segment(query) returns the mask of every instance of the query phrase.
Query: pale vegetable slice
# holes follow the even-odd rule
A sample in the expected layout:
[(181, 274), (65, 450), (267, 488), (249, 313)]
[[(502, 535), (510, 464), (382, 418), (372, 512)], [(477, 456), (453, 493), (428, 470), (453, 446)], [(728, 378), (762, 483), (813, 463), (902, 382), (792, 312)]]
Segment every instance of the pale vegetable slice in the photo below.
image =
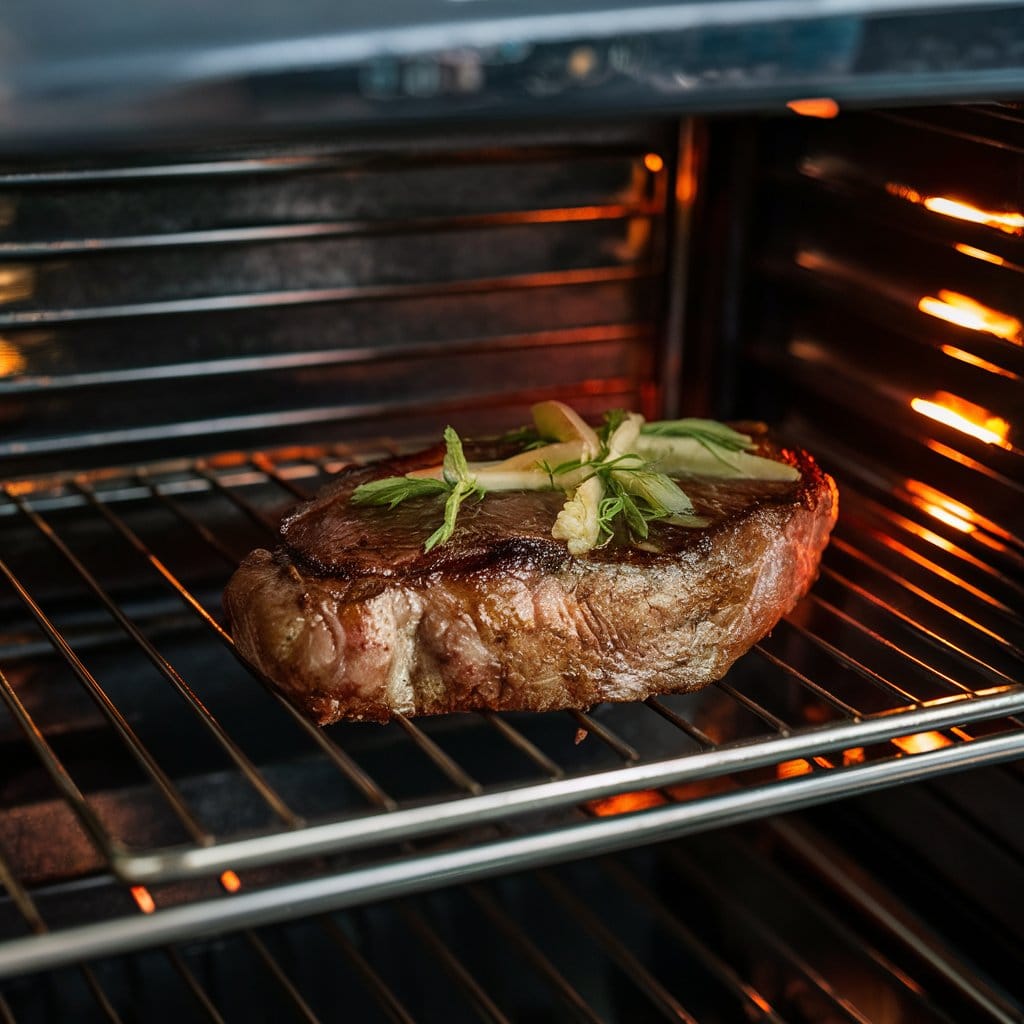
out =
[(635, 472), (621, 471), (615, 473), (616, 478), (629, 493), (643, 499), (653, 509), (663, 508), (673, 515), (691, 516), (695, 511), (690, 498), (666, 474), (644, 471)]
[(580, 556), (593, 549), (598, 543), (600, 531), (600, 507), (606, 486), (599, 476), (593, 475), (579, 486), (560, 511), (552, 530), (552, 537), (558, 540), (565, 540), (570, 554)]
[(717, 447), (709, 448), (694, 438), (641, 435), (635, 449), (641, 457), (654, 463), (654, 469), (670, 476), (695, 475), (725, 478), (742, 478), (766, 480), (795, 481), (800, 477), (799, 470), (792, 466), (743, 451), (732, 451)]
[(600, 447), (600, 442), (596, 432), (580, 416), (577, 412), (564, 403), (552, 400), (539, 403), (533, 406), (531, 411), (536, 429), (542, 438), (565, 442), (576, 440), (582, 440), (584, 444), (584, 456), (591, 458), (596, 455)]
[(563, 464), (583, 459), (584, 441), (578, 438), (567, 441), (559, 442), (523, 452), (494, 464), (492, 468), (506, 470), (528, 470), (546, 466), (553, 469)]

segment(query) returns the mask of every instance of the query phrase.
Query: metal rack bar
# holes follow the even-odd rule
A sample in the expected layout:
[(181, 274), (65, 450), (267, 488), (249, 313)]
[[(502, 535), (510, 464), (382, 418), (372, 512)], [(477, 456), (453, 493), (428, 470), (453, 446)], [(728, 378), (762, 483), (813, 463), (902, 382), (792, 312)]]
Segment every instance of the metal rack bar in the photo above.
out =
[[(827, 564), (821, 566), (821, 575), (834, 581), (848, 591), (913, 629), (918, 635), (932, 646), (941, 649), (944, 655), (953, 657), (985, 673), (991, 679), (1000, 683), (1016, 683), (1015, 679), (920, 623), (898, 608), (853, 581)], [(902, 654), (904, 650), (874, 631), (869, 631), (872, 638)], [(937, 675), (939, 670), (922, 662), (917, 662)], [(971, 689), (946, 676), (957, 687), (964, 690)], [(811, 597), (820, 604), (822, 598), (812, 590)], [(855, 625), (857, 620), (847, 617)]]
[(143, 772), (160, 791), (173, 812), (193, 841), (206, 846), (213, 838), (194, 815), (184, 798), (139, 738), (130, 724), (68, 644), (59, 631), (4, 561), (0, 558), (0, 572), (32, 615), (50, 642), (75, 674)]
[(873, 1024), (853, 1004), (839, 995), (825, 977), (814, 968), (759, 915), (754, 912), (711, 872), (704, 871), (699, 865), (684, 857), (679, 849), (669, 849), (667, 859), (674, 870), (685, 877), (688, 884), (693, 884), (708, 892), (713, 892), (718, 900), (727, 905), (730, 911), (742, 920), (744, 927), (754, 932), (784, 959), (786, 963), (827, 1000), (833, 1012), (853, 1024)]
[[(85, 306), (52, 310), (29, 310), (0, 313), (0, 327), (9, 328), (26, 325), (88, 322), (98, 320), (262, 308), (288, 307), (348, 301), (450, 296), (634, 280), (653, 277), (657, 272), (656, 266), (640, 263), (621, 266), (602, 266), (522, 273), (483, 278), (463, 279), (451, 282), (423, 282), (384, 284), (358, 284), (333, 287), (228, 294), (177, 299), (162, 299), (105, 306)], [(21, 449), (30, 453), (57, 449), (67, 443), (66, 439), (55, 439), (55, 443), (22, 444)]]
[(262, 453), (255, 453), (250, 457), (249, 461), (252, 466), (294, 497), (301, 501), (308, 501), (312, 496), (311, 492), (281, 474), (273, 463)]
[[(973, 719), (989, 718), (1024, 711), (1024, 691), (1015, 690), (993, 696), (950, 699), (917, 710), (879, 716), (780, 736), (753, 744), (748, 742), (590, 775), (555, 779), (534, 785), (461, 798), (424, 807), (396, 808), (388, 813), (309, 826), (301, 831), (223, 842), (208, 848), (167, 849), (119, 857), (116, 866), (121, 876), (143, 882), (173, 877), (197, 876), (222, 869), (283, 860), (340, 849), (382, 844), (466, 826), (502, 821), (514, 814), (579, 804), (602, 796), (767, 767), (786, 759), (887, 740), (895, 736), (958, 725)], [(884, 769), (897, 777), (902, 770), (896, 761)], [(859, 774), (846, 783), (855, 792)], [(860, 766), (850, 771), (863, 772), (875, 766)], [(787, 780), (783, 785), (795, 784), (798, 780)]]
[(498, 714), (488, 711), (480, 711), (479, 716), (498, 732), (511, 744), (521, 752), (543, 772), (551, 778), (562, 778), (565, 774), (562, 768), (553, 761), (525, 736), (505, 719)]
[(469, 887), (469, 895), (494, 926), (518, 951), (522, 956), (549, 984), (577, 1018), (592, 1024), (605, 1024), (602, 1020), (564, 976), (515, 923), (482, 886), (474, 885)]
[(581, 729), (596, 736), (607, 746), (627, 765), (634, 764), (641, 760), (639, 752), (619, 737), (607, 726), (603, 723), (599, 722), (587, 713), (576, 710), (572, 710), (567, 713), (577, 722)]
[[(237, 657), (234, 641), (184, 585), (147, 547), (129, 526), (101, 501), (89, 483), (81, 478), (76, 478), (75, 485), (85, 498), (140, 556), (149, 563), (209, 630)], [(270, 683), (247, 666), (264, 684), (272, 696), (290, 717), (370, 802), (382, 807), (392, 807), (394, 803), (353, 759), (329, 740), (324, 733), (311, 722), (278, 692)]]
[(899, 555), (903, 559), (963, 591), (1002, 615), (1020, 622), (1020, 616), (1014, 609), (985, 591), (921, 554), (894, 537), (885, 534), (877, 529), (862, 525), (858, 529), (858, 533), (868, 536), (877, 544)]
[(897, 684), (892, 682), (868, 667), (851, 655), (817, 634), (791, 616), (785, 620), (788, 626), (809, 642), (855, 672), (863, 679), (882, 690), (898, 697), (907, 705), (916, 705), (920, 698)]
[(644, 702), (646, 706), (653, 710), (664, 719), (695, 741), (702, 749), (707, 750), (714, 748), (716, 744), (709, 736), (695, 725), (671, 709), (656, 697), (649, 697)]
[(290, 827), (298, 827), (302, 819), (291, 810), (245, 753), (239, 747), (168, 660), (164, 658), (137, 626), (129, 619), (96, 578), (72, 552), (47, 521), (29, 506), (24, 499), (4, 488), (4, 492), (53, 546), (58, 550), (109, 613), (147, 656), (150, 662), (178, 692), (254, 789), (281, 820)]
[(653, 892), (620, 862), (606, 858), (601, 863), (601, 867), (621, 889), (627, 890), (694, 956), (698, 959), (705, 970), (716, 978), (741, 1002), (748, 1017), (781, 1024), (783, 1019), (761, 994), (744, 980), (733, 967), (701, 941), (681, 919), (667, 908), (663, 899)]
[(81, 966), (80, 971), (84, 978), (88, 987), (100, 1008), (111, 1024), (123, 1024), (122, 1019), (109, 999), (92, 969), (87, 966)]
[(711, 684), (717, 688), (760, 719), (779, 735), (784, 737), (789, 735), (791, 731), (787, 724), (759, 703), (740, 691), (725, 679)]
[(277, 524), (241, 495), (236, 488), (227, 487), (216, 473), (203, 463), (196, 463), (193, 468), (197, 475), (208, 482), (213, 489), (226, 498), (258, 527), (273, 535), (277, 534)]
[[(819, 901), (817, 908), (818, 915), (827, 921), (831, 930), (846, 941), (850, 948), (857, 949), (874, 972), (888, 983), (893, 983), (935, 1017), (950, 1024), (958, 1024), (928, 995), (917, 981), (894, 963), (890, 956), (865, 936), (857, 933), (838, 912), (836, 906)], [(802, 887), (803, 879), (792, 879), (792, 884)], [(735, 841), (730, 837), (729, 842)]]
[(398, 1024), (415, 1024), (414, 1019), (392, 990), (386, 984), (377, 972), (359, 950), (348, 938), (338, 924), (332, 918), (320, 918), (320, 924), (331, 941), (338, 946), (366, 982), (372, 993), (389, 1017)]
[[(763, 817), (765, 806), (783, 813), (855, 792), (863, 793), (907, 782), (925, 779), (949, 771), (1012, 760), (1024, 754), (1024, 733), (1014, 732), (850, 768), (824, 771), (709, 796), (703, 800), (663, 805), (637, 814), (606, 817), (566, 826), (538, 835), (517, 836), (373, 865), (273, 888), (236, 894), (229, 900), (205, 901), (167, 908), (154, 914), (68, 928), (60, 932), (13, 940), (0, 947), (0, 977), (52, 966), (88, 955), (101, 955), (145, 945), (160, 945), (185, 937), (199, 937), (278, 920), (442, 887), (457, 881), (473, 881), (507, 871), (510, 865), (525, 869), (655, 842), (714, 827)], [(858, 785), (852, 790), (849, 778), (855, 772)]]
[(402, 714), (396, 713), (393, 718), (415, 744), (451, 782), (464, 791), (475, 796), (480, 795), (484, 788), (447, 754), (440, 747), (426, 732)]
[(401, 903), (397, 908), (399, 913), (449, 975), (464, 992), (482, 1017), (497, 1024), (512, 1024), (468, 970), (436, 933), (419, 912), (407, 905)]
[(296, 1015), (309, 1024), (320, 1024), (320, 1018), (315, 1014), (294, 984), (277, 961), (270, 953), (263, 942), (254, 932), (245, 931), (245, 939), (274, 979), (278, 986), (284, 993)]
[(812, 868), (841, 891), (845, 897), (884, 927), (886, 932), (927, 963), (975, 1005), (978, 1012), (1001, 1024), (1014, 1024), (1020, 1020), (1018, 1012), (982, 981), (948, 949), (932, 931), (903, 907), (894, 908), (896, 902), (852, 864), (842, 851), (819, 835), (785, 820), (777, 819), (770, 822), (770, 828)]
[[(1024, 597), (1024, 586), (988, 562), (970, 553), (958, 544), (943, 538), (944, 543), (942, 549), (973, 568)], [(888, 507), (881, 502), (854, 492), (854, 500), (867, 506), (883, 519), (905, 533), (920, 539), (924, 530), (934, 535), (932, 527)], [(908, 507), (920, 516), (920, 510), (911, 503)], [(1013, 612), (1000, 602), (998, 603), (1008, 611)]]
[[(913, 655), (890, 639), (880, 634), (849, 613), (843, 610), (813, 590), (808, 596), (811, 601), (844, 624), (857, 630), (872, 642), (905, 659), (909, 662), (925, 670), (945, 687), (955, 692), (964, 693), (974, 692), (971, 687)], [(1013, 682), (1010, 677), (1000, 674), (1001, 681), (1005, 683)], [(884, 680), (888, 685), (895, 686), (888, 680)], [(846, 652), (841, 652), (844, 656), (848, 656)]]
[(36, 934), (41, 934), (48, 930), (33, 900), (11, 870), (4, 856), (0, 852), (0, 884), (7, 893), (25, 921), (31, 931)]
[(878, 574), (895, 583), (903, 589), (933, 606), (1001, 646), (1017, 659), (1024, 661), (1024, 652), (1012, 641), (924, 590), (895, 571), (879, 562), (841, 537), (833, 536), (830, 543), (836, 549), (841, 551)]
[(0, 1020), (5, 1024), (17, 1024), (15, 1017), (2, 993), (0, 993)]
[(164, 494), (157, 484), (147, 478), (141, 470), (135, 475), (140, 483), (145, 486), (157, 501), (169, 509), (177, 519), (185, 524), (192, 530), (230, 566), (236, 567), (240, 560), (239, 555), (231, 551), (202, 523), (187, 512), (177, 499)]
[(209, 1020), (215, 1024), (226, 1024), (225, 1020), (178, 951), (172, 947), (168, 947), (164, 952), (175, 971), (189, 990)]
[(810, 679), (797, 668), (780, 658), (764, 646), (763, 642), (756, 643), (753, 649), (777, 668), (809, 690), (834, 708), (850, 718), (858, 717), (861, 712), (856, 708), (837, 697), (824, 687)]
[(699, 1023), (646, 967), (615, 935), (588, 906), (550, 873), (542, 870), (537, 873), (537, 879), (551, 895), (569, 911), (597, 941), (651, 1003), (666, 1019), (687, 1024)]
[(97, 850), (109, 857), (113, 850), (113, 844), (104, 826), (42, 733), (31, 718), (6, 675), (0, 669), (0, 695), (19, 729), (34, 752), (57, 790), (74, 813)]

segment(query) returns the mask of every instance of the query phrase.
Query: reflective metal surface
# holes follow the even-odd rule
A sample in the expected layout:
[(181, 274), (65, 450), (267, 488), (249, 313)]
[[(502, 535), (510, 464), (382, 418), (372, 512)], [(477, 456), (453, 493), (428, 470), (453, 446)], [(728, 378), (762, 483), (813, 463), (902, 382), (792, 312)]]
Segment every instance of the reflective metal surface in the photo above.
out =
[(0, 21), (4, 53), (4, 148), (11, 153), (53, 144), (94, 145), (182, 138), (235, 138), (299, 128), (493, 120), (597, 112), (603, 117), (616, 113), (783, 109), (820, 98), (841, 102), (968, 98), (1020, 90), (1023, 13), (1018, 3), (966, 0), (746, 0), (658, 3), (632, 7), (592, 0), (545, 5), (523, 2), (405, 4), (365, 9), (306, 0), (302, 3), (225, 4), (213, 9), (162, 3), (137, 11), (124, 3), (106, 4), (85, 19), (73, 2), (43, 16), (28, 2), (8, 4)]

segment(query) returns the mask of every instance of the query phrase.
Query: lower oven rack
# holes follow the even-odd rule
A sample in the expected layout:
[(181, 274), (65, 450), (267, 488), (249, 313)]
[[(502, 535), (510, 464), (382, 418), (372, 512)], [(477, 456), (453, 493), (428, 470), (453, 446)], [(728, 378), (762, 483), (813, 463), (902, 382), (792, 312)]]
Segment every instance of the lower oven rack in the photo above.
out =
[[(0, 832), (0, 874), (14, 925), (1, 936), (0, 974), (339, 907), (648, 842), (1024, 754), (1024, 703), (1012, 578), (999, 565), (1021, 558), (1012, 541), (985, 533), (946, 539), (920, 509), (897, 496), (879, 499), (851, 466), (842, 484), (844, 511), (818, 586), (777, 631), (705, 694), (562, 715), (528, 716), (486, 714), (387, 726), (313, 727), (283, 699), (259, 688), (232, 656), (232, 642), (219, 620), (218, 591), (247, 546), (272, 543), (277, 514), (345, 463), (392, 449), (353, 451), (336, 447), (220, 457), (7, 483), (0, 518), (12, 549), (0, 551), (11, 607), (24, 611), (0, 642), (0, 692), (11, 720), (4, 739), (60, 796)], [(82, 736), (113, 750), (141, 783), (82, 785), (65, 716), (56, 715), (33, 681), (39, 665), (58, 665), (91, 700)], [(190, 770), (145, 711), (158, 688), (178, 701), (160, 711), (173, 725), (181, 715), (221, 757), (218, 771)], [(74, 819), (82, 848), (46, 872), (32, 869), (32, 833)], [(119, 891), (121, 912), (103, 920), (61, 906), (61, 892), (78, 884)], [(153, 681), (106, 684), (102, 651), (119, 639), (148, 670)], [(383, 773), (398, 753), (433, 772), (434, 782), (404, 795)], [(345, 791), (346, 799), (332, 809), (297, 807), (308, 796), (289, 774), (293, 762), (314, 775), (310, 788)], [(518, 759), (512, 776), (491, 780), (468, 752), (483, 747)], [(214, 778), (237, 804), (260, 809), (241, 818), (208, 801)], [(85, 600), (68, 608), (54, 578), (63, 574), (80, 588)], [(261, 731), (253, 734), (240, 711), (259, 696)], [(231, 677), (228, 692), (205, 692), (210, 677)], [(122, 576), (125, 557), (141, 566), (142, 578)], [(872, 525), (880, 516), (892, 532), (880, 540)], [(182, 659), (162, 653), (185, 639)], [(291, 739), (278, 750), (273, 738), (287, 729)]]
[[(454, 1022), (554, 1019), (590, 1022), (659, 1019), (837, 1020), (858, 1024), (883, 1019), (1017, 1021), (1020, 1008), (1001, 970), (979, 970), (978, 958), (964, 953), (962, 928), (951, 938), (922, 916), (917, 907), (812, 821), (771, 819), (752, 828), (720, 832), (691, 841), (463, 886), (445, 892), (346, 912), (317, 912), (295, 924), (243, 929), (206, 946), (194, 940), (11, 982), (0, 993), (0, 1016), (15, 1022), (25, 1007), (34, 1021), (43, 1002), (53, 1019), (162, 1021), (296, 1018), (309, 1022), (335, 1019), (341, 998), (351, 1019), (409, 1022), (442, 1018)], [(873, 839), (895, 857), (899, 838), (882, 830)], [(426, 960), (427, 979), (408, 965)], [(236, 985), (244, 970), (252, 989)]]

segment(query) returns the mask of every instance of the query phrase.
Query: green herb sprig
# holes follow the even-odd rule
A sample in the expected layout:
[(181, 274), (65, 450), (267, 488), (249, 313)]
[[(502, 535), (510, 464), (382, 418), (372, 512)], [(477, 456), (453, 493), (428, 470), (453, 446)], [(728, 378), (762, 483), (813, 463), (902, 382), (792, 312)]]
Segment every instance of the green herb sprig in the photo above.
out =
[(355, 505), (385, 506), (391, 509), (412, 498), (446, 496), (442, 523), (425, 542), (423, 551), (428, 552), (435, 547), (446, 542), (452, 537), (462, 503), (471, 498), (481, 499), (485, 493), (471, 472), (463, 450), (461, 439), (452, 427), (448, 425), (444, 432), (446, 450), (441, 479), (411, 476), (390, 477), (360, 485), (352, 492), (351, 501)]

